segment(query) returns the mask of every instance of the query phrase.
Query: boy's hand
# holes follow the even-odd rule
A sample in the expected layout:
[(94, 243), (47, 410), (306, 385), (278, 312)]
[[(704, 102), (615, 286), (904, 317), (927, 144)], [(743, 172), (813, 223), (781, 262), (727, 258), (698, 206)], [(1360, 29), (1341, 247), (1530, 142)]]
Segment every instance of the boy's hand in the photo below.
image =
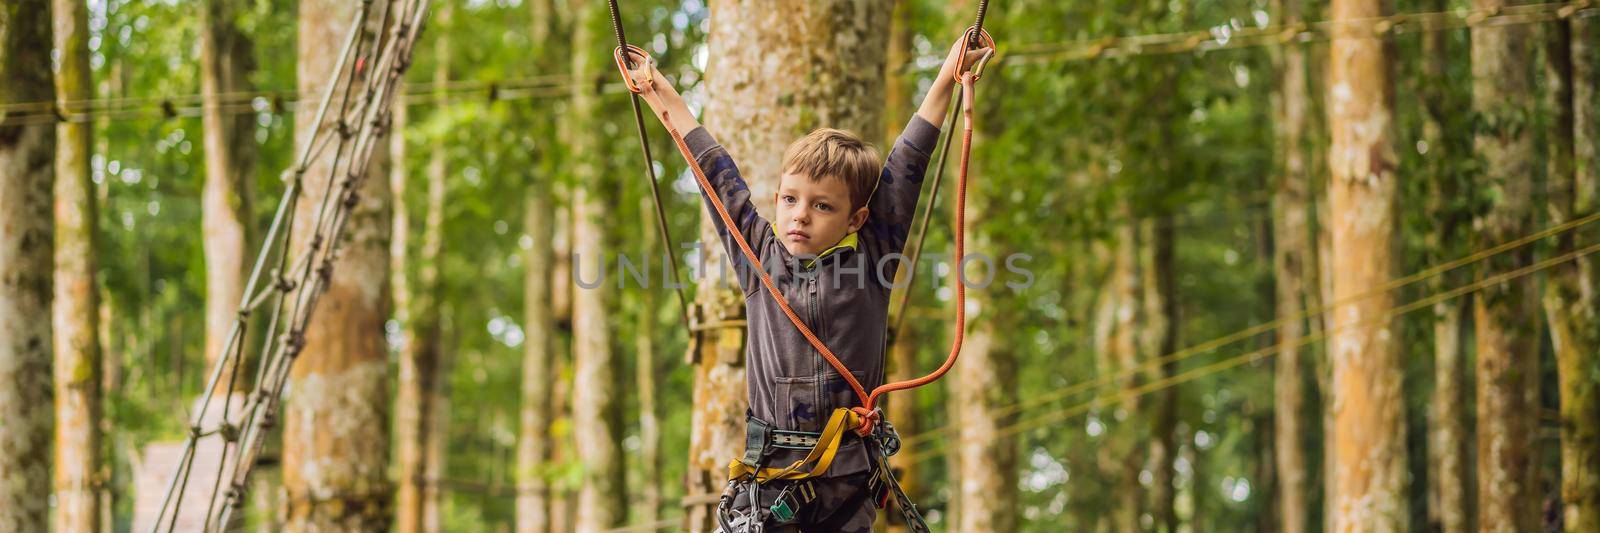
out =
[(939, 78), (949, 80), (958, 79), (958, 75), (968, 72), (987, 54), (992, 53), (992, 49), (987, 47), (973, 48), (968, 49), (963, 62), (960, 55), (966, 35), (964, 34), (953, 43), (941, 68)]
[(966, 38), (964, 34), (953, 43), (941, 68), (916, 114), (929, 123), (937, 126), (943, 123), (946, 110), (950, 102), (958, 68), (964, 73), (970, 71), (976, 63), (993, 50), (987, 47), (968, 49), (963, 60), (961, 53), (963, 46), (962, 40)]
[(629, 80), (641, 90), (641, 95), (650, 96), (643, 99), (657, 114), (665, 113), (672, 126), (681, 133), (686, 134), (696, 128), (698, 124), (681, 96), (662, 73), (657, 69), (654, 61), (632, 56), (633, 67), (624, 68)]

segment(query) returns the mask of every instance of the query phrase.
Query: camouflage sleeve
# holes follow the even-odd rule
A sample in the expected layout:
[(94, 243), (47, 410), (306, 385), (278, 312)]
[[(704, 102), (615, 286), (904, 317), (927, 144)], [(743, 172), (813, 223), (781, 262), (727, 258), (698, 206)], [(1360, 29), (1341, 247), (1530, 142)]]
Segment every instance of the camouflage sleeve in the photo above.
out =
[[(734, 223), (758, 257), (767, 257), (766, 251), (776, 242), (769, 222), (760, 216), (751, 200), (751, 192), (730, 155), (711, 135), (704, 127), (698, 127), (685, 135), (685, 142), (710, 183), (716, 196), (723, 204)], [(702, 190), (705, 206), (746, 294), (757, 288), (757, 272), (740, 249), (710, 201), (710, 197)]]
[[(887, 158), (876, 189), (868, 204), (869, 216), (860, 233), (870, 259), (876, 263), (885, 256), (902, 252), (912, 224), (927, 166), (938, 139), (940, 128), (914, 115), (897, 140)], [(895, 262), (887, 262), (882, 265), (887, 272), (885, 279), (892, 279)]]

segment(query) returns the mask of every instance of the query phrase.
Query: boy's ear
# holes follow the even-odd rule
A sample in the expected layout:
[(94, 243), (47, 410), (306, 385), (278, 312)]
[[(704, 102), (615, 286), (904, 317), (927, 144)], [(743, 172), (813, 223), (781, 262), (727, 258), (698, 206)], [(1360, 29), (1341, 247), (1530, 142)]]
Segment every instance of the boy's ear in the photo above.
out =
[(868, 207), (864, 206), (857, 209), (851, 216), (849, 222), (849, 231), (852, 232), (858, 231), (864, 223), (869, 213)]

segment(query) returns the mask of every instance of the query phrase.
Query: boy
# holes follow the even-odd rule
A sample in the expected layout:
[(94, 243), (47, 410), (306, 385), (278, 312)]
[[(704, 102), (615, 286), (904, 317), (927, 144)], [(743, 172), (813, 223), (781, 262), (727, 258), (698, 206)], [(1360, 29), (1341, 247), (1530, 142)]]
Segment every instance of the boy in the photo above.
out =
[[(911, 119), (883, 165), (875, 149), (850, 132), (821, 128), (792, 143), (786, 150), (774, 197), (775, 219), (769, 222), (756, 213), (748, 187), (729, 155), (694, 118), (680, 96), (658, 71), (630, 70), (629, 75), (646, 91), (657, 91), (656, 98), (645, 98), (658, 114), (665, 112), (684, 140), (735, 223), (793, 309), (868, 390), (884, 381), (883, 354), (890, 290), (899, 256), (908, 234), (927, 164), (952, 94), (961, 42), (956, 42), (915, 116)], [(752, 427), (769, 427), (786, 432), (816, 434), (834, 409), (861, 405), (851, 388), (808, 342), (777, 305), (719, 217), (712, 216), (744, 292), (748, 322), (747, 387)], [(869, 482), (873, 481), (867, 446), (850, 431), (822, 477), (807, 481), (809, 497), (790, 520), (764, 524), (779, 530), (838, 531), (870, 531), (875, 514)], [(806, 448), (768, 449), (763, 464), (785, 466), (807, 455)], [(758, 489), (761, 509), (788, 492), (790, 482), (768, 482)], [(973, 49), (962, 64), (971, 66), (987, 49)], [(747, 494), (741, 494), (735, 508), (751, 508)]]

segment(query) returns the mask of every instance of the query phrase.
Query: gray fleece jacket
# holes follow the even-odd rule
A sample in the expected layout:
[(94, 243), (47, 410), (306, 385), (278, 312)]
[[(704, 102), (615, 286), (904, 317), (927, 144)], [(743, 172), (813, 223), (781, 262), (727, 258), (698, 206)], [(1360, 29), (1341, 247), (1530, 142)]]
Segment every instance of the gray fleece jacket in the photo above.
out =
[[(792, 256), (778, 240), (770, 223), (758, 214), (746, 183), (727, 151), (702, 127), (689, 131), (684, 140), (727, 210), (795, 312), (841, 360), (868, 391), (884, 382), (885, 333), (891, 286), (912, 221), (926, 167), (938, 137), (939, 128), (914, 115), (890, 151), (877, 188), (868, 203), (869, 215), (861, 229), (813, 261)], [(749, 332), (746, 350), (747, 392), (751, 414), (784, 430), (818, 432), (833, 409), (861, 405), (850, 387), (797, 330), (763, 286), (756, 271), (717, 216), (712, 217), (744, 293)], [(850, 433), (825, 477), (837, 477), (867, 470), (870, 461), (860, 440)], [(784, 466), (804, 456), (804, 451), (779, 450), (770, 458), (767, 466)]]

